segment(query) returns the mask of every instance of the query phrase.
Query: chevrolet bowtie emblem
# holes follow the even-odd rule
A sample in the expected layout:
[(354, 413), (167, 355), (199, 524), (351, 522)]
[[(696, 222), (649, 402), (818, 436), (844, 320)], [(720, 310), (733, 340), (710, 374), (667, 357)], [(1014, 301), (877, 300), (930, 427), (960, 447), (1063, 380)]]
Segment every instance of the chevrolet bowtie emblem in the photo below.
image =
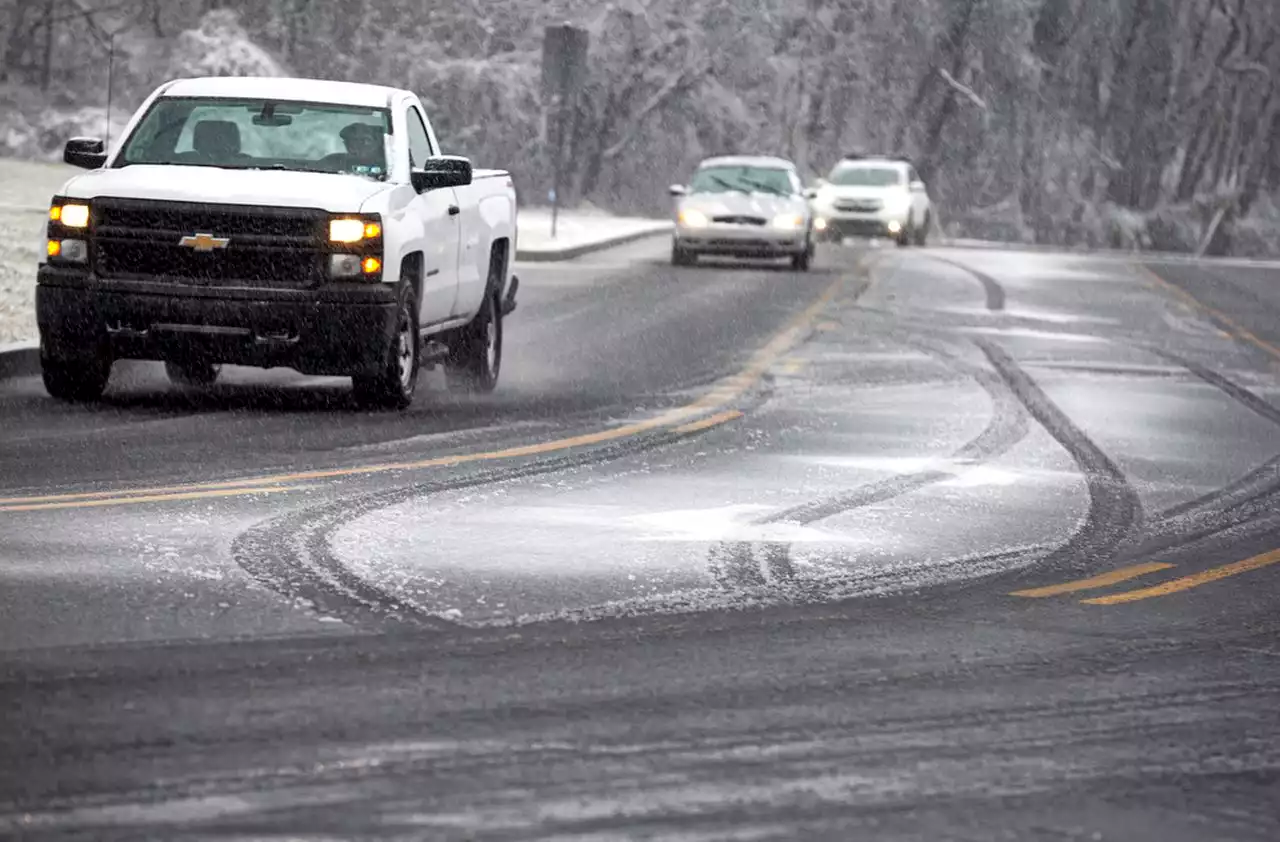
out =
[(229, 238), (219, 238), (207, 233), (195, 233), (197, 234), (182, 237), (178, 245), (190, 248), (198, 252), (208, 252), (218, 249), (226, 248), (230, 242)]

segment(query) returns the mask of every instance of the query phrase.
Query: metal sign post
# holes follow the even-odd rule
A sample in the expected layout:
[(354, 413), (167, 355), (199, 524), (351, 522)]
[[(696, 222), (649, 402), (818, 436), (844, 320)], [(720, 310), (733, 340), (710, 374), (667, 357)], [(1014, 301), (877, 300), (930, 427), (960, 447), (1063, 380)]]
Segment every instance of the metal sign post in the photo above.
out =
[(588, 44), (588, 33), (583, 29), (567, 24), (545, 27), (542, 66), (542, 94), (546, 109), (547, 145), (552, 155), (553, 185), (550, 197), (552, 207), (551, 238), (556, 236), (559, 204), (561, 200), (564, 150), (567, 145), (569, 118), (575, 112), (578, 96), (585, 75)]

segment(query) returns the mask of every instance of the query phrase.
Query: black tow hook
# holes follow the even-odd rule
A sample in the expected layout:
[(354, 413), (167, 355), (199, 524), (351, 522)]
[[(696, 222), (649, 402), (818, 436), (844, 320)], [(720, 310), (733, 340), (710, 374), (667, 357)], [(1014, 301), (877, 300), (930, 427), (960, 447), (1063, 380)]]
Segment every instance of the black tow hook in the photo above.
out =
[(519, 278), (513, 275), (507, 293), (505, 300), (501, 303), (501, 312), (504, 317), (512, 313), (516, 308), (516, 295), (519, 284)]

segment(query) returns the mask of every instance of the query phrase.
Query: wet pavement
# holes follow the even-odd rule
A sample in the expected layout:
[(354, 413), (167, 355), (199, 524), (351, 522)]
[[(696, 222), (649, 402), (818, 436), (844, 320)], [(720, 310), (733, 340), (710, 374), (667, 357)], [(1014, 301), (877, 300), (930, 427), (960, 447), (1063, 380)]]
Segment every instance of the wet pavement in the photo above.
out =
[(557, 265), (521, 266), (523, 301), (508, 326), (503, 386), (486, 399), (448, 396), (435, 373), (405, 414), (358, 411), (341, 381), (238, 369), (209, 392), (172, 391), (155, 365), (122, 365), (102, 407), (66, 407), (48, 400), (33, 378), (0, 384), (0, 684), (8, 713), (0, 737), (0, 830), (97, 838), (714, 839), (1276, 839), (1280, 830), (1280, 328), (1280, 269), (974, 250), (826, 249), (813, 273), (717, 263), (675, 270), (652, 242)]

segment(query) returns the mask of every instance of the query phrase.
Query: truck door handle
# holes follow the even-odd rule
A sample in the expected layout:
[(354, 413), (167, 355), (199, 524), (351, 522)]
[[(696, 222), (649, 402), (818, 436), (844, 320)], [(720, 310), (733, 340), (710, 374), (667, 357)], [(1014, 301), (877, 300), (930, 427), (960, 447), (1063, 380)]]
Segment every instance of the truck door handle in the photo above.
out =
[(460, 213), (460, 209), (458, 205), (450, 205), (448, 209), (448, 214), (451, 216), (456, 216)]

